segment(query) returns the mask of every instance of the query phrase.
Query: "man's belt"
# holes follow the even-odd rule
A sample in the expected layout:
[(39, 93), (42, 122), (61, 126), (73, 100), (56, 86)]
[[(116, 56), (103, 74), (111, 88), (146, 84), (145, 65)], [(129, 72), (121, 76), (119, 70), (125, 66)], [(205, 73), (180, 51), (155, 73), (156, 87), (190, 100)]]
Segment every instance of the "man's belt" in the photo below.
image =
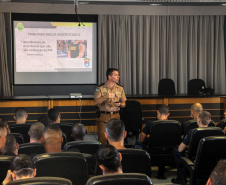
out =
[(115, 114), (119, 113), (119, 111), (111, 112), (104, 111), (100, 111), (100, 113), (107, 114)]

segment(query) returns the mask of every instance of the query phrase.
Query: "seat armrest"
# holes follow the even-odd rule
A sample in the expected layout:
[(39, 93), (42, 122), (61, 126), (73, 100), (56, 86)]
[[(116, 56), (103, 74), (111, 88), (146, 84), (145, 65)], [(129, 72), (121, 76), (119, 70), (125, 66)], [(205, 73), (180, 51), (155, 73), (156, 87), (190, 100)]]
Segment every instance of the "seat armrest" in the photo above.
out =
[(181, 162), (182, 160), (184, 164), (185, 163), (187, 166), (194, 166), (194, 164), (191, 160), (186, 157), (181, 157)]
[(191, 174), (194, 170), (194, 163), (189, 159), (185, 157), (180, 157), (182, 158), (178, 159), (178, 162), (179, 166), (183, 166), (190, 171)]

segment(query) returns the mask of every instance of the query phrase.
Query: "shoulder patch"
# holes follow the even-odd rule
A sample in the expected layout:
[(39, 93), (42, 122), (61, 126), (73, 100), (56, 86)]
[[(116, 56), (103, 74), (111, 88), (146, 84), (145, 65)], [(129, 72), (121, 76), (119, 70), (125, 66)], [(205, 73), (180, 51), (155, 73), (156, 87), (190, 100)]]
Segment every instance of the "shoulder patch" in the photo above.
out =
[(97, 93), (98, 89), (97, 87), (95, 91), (96, 91)]
[(99, 87), (104, 85), (106, 83), (102, 83), (100, 84), (96, 85)]

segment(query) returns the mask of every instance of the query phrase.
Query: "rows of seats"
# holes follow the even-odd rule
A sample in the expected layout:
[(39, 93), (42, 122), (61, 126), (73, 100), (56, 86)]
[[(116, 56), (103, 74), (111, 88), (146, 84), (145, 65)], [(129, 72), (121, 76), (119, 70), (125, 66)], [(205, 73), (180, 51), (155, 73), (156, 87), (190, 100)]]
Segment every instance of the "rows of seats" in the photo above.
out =
[[(68, 179), (74, 184), (83, 185), (93, 183), (103, 178), (107, 181), (107, 177), (102, 176), (102, 177), (97, 176), (92, 178), (88, 181), (90, 175), (88, 172), (89, 164), (89, 160), (92, 156), (91, 154), (87, 154), (75, 152), (60, 152), (58, 153), (47, 153), (37, 155), (33, 159), (37, 169), (37, 177), (60, 177)], [(190, 159), (187, 157), (182, 157), (180, 161), (183, 167), (187, 169), (190, 173), (190, 185), (199, 184), (205, 184), (212, 170), (217, 163), (221, 159), (226, 159), (226, 148), (221, 146), (226, 146), (226, 136), (210, 136), (201, 139), (199, 143), (195, 160)], [(150, 178), (147, 178), (151, 175), (144, 175), (148, 170), (145, 172), (146, 167), (150, 170), (150, 166), (146, 166), (147, 161), (151, 162), (150, 157), (146, 158), (149, 154), (145, 154), (143, 150), (138, 150), (126, 149), (124, 150), (120, 150), (124, 159), (124, 164), (122, 161), (123, 170), (125, 174), (131, 172), (132, 171), (133, 173), (137, 172), (136, 170), (142, 169), (142, 178), (144, 178), (151, 184)], [(4, 169), (7, 171), (9, 164), (13, 157), (11, 156), (6, 156), (2, 155), (4, 156), (0, 156), (1, 174), (1, 181), (5, 176), (7, 172), (3, 173)], [(203, 133), (203, 129), (199, 132), (200, 128), (197, 128), (195, 132), (192, 137), (196, 137), (198, 132), (202, 135)], [(137, 151), (143, 151), (142, 155), (138, 156), (134, 156)], [(221, 129), (217, 128), (219, 132), (218, 134), (223, 131)], [(142, 161), (137, 161), (139, 156)], [(112, 176), (108, 178), (115, 178), (117, 181), (116, 177)]]

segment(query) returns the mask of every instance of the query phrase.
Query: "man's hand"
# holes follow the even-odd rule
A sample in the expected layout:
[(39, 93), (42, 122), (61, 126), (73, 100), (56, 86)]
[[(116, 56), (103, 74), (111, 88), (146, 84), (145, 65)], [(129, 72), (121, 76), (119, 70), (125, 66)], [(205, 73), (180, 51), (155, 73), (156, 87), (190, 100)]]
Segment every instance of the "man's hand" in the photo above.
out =
[(111, 99), (115, 98), (115, 94), (113, 93), (108, 93), (108, 98)]
[(117, 107), (121, 107), (121, 103), (119, 102), (114, 102), (114, 105)]

